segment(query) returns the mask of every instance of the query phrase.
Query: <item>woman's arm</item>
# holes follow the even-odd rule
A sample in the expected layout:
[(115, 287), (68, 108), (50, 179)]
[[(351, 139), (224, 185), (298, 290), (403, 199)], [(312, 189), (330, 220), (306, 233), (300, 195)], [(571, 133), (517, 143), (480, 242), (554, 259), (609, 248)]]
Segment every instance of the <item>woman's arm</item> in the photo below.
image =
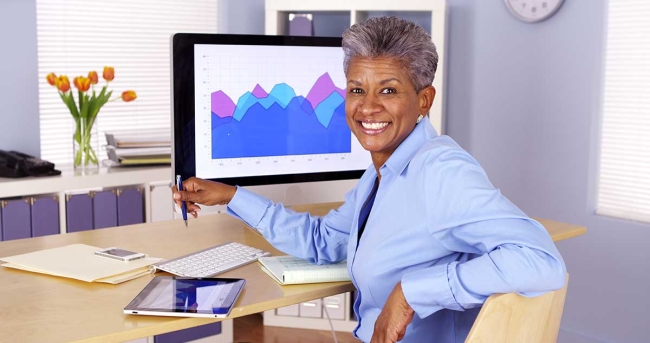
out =
[(338, 262), (347, 258), (347, 249), (350, 230), (352, 225), (354, 207), (355, 189), (346, 194), (344, 205), (331, 211), (324, 217), (313, 216), (308, 213), (299, 213), (286, 208), (281, 204), (275, 204), (271, 201), (247, 190), (239, 187), (228, 205), (228, 213), (239, 218), (258, 231), (276, 248), (288, 254), (321, 264)]
[(437, 265), (404, 275), (400, 283), (406, 300), (420, 317), (425, 317), (441, 309), (463, 310), (479, 306), (492, 294), (516, 292), (525, 296), (533, 296), (562, 287), (565, 283), (566, 267), (550, 236), (541, 224), (529, 218), (502, 195), (489, 181), (484, 171), (470, 155), (461, 149), (444, 147), (429, 155), (423, 183), (427, 201), (427, 226), (432, 236), (452, 253), (459, 254), (458, 260), (444, 265)]

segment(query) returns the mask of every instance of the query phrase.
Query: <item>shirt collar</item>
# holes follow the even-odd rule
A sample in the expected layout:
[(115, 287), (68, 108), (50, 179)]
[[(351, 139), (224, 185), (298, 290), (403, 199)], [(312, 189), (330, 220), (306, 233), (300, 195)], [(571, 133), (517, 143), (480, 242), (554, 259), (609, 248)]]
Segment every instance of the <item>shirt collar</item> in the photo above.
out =
[(402, 172), (424, 143), (434, 138), (438, 135), (428, 119), (428, 117), (424, 117), (416, 126), (413, 130), (397, 148), (387, 160), (382, 168), (387, 167), (390, 171), (396, 175), (398, 175)]

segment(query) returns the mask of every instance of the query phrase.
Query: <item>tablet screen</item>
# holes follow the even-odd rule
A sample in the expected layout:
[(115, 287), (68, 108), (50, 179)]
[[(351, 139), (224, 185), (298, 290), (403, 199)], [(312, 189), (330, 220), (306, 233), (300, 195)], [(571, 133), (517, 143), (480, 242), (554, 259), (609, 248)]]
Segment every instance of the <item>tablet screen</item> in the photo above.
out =
[(208, 278), (204, 279), (185, 278), (166, 276), (156, 276), (125, 309), (131, 311), (141, 311), (210, 314), (228, 315), (245, 283), (243, 279)]

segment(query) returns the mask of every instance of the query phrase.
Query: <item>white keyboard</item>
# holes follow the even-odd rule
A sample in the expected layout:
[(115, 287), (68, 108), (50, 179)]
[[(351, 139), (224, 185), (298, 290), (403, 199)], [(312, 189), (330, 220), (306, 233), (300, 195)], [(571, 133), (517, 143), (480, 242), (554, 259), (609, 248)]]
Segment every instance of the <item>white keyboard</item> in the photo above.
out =
[(267, 256), (271, 253), (242, 244), (234, 242), (229, 242), (170, 260), (168, 260), (152, 265), (153, 271), (162, 270), (179, 276), (190, 277), (210, 277), (256, 261), (260, 257)]

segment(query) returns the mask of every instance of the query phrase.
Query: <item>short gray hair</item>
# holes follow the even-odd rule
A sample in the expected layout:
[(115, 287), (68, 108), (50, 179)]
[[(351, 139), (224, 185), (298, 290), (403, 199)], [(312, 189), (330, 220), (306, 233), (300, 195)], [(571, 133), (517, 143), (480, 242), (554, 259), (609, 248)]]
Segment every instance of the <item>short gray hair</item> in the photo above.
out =
[(347, 76), (350, 62), (352, 58), (357, 57), (369, 58), (388, 57), (396, 58), (402, 62), (408, 71), (411, 81), (417, 92), (432, 84), (437, 69), (438, 57), (435, 45), (432, 41), (430, 36), (424, 29), (413, 22), (392, 16), (388, 17), (377, 17), (368, 19), (363, 22), (355, 24), (343, 33), (344, 71)]

